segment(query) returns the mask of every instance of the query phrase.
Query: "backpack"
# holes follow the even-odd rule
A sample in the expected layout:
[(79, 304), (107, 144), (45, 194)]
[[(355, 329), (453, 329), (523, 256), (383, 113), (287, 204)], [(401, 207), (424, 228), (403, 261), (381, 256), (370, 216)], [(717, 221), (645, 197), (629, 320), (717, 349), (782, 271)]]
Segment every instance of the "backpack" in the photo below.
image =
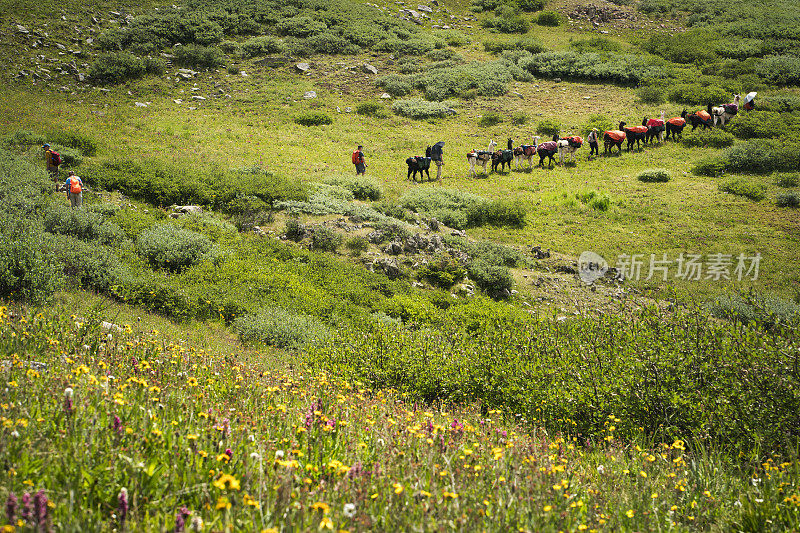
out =
[(431, 150), (430, 155), (431, 158), (438, 161), (442, 159), (442, 150), (440, 146), (436, 145), (434, 145)]
[(62, 161), (61, 157), (58, 152), (51, 150), (51, 164), (55, 166), (61, 165)]
[(73, 177), (69, 178), (69, 185), (70, 193), (75, 194), (80, 194), (82, 191), (81, 184), (80, 180), (76, 177)]
[(352, 163), (354, 164), (358, 164), (363, 162), (363, 156), (359, 150), (357, 150), (352, 153)]

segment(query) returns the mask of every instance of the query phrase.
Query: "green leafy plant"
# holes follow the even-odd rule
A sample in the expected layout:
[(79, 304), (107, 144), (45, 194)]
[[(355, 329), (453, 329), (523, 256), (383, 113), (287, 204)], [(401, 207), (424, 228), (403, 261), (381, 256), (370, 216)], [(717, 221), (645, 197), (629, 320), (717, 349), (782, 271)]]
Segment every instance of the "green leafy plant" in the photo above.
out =
[(198, 263), (205, 258), (212, 248), (212, 242), (206, 237), (196, 232), (180, 228), (170, 223), (158, 224), (143, 232), (137, 240), (136, 247), (138, 253), (156, 267), (174, 271), (178, 271)]
[(310, 111), (297, 116), (296, 116), (294, 120), (297, 124), (305, 126), (313, 126), (328, 125), (333, 123), (333, 120), (330, 116), (323, 112), (317, 111)]
[(732, 178), (720, 183), (718, 187), (720, 191), (748, 198), (754, 201), (761, 201), (765, 196), (765, 192), (763, 186), (752, 183), (743, 178)]
[(648, 169), (641, 172), (637, 175), (637, 180), (644, 182), (668, 182), (671, 178), (670, 174), (667, 170), (663, 169)]

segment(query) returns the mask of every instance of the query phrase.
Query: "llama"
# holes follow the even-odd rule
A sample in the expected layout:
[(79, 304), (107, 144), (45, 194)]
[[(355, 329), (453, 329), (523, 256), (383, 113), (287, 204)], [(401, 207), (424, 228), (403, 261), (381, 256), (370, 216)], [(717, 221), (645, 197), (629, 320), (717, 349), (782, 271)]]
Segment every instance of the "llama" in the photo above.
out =
[(620, 129), (616, 130), (608, 130), (603, 132), (604, 148), (604, 154), (609, 154), (615, 145), (618, 149), (618, 154), (622, 154), (622, 144), (626, 139), (626, 134), (622, 129), (626, 123), (620, 121)]
[(660, 143), (663, 143), (664, 139), (665, 123), (665, 112), (661, 111), (659, 119), (647, 119), (643, 120), (643, 125), (647, 126), (648, 130), (645, 141), (645, 144), (647, 144), (655, 139)]
[(665, 125), (666, 131), (665, 140), (669, 139), (671, 135), (675, 141), (680, 137), (682, 137), (682, 132), (687, 123), (686, 116), (687, 118), (687, 111), (685, 108), (679, 117), (670, 118)]
[(724, 127), (726, 123), (730, 121), (738, 112), (740, 96), (739, 94), (734, 94), (734, 98), (732, 103), (726, 104), (716, 107), (712, 107), (711, 111), (714, 127), (716, 127), (719, 120), (720, 125)]
[(467, 159), (470, 166), (469, 172), (470, 176), (475, 177), (477, 174), (475, 168), (476, 164), (481, 166), (484, 174), (487, 174), (486, 167), (487, 163), (491, 160), (493, 152), (495, 151), (497, 144), (491, 139), (489, 145), (486, 151), (478, 150), (479, 151), (473, 150), (467, 154)]
[(514, 148), (514, 154), (517, 165), (517, 168), (521, 168), (523, 160), (527, 160), (531, 169), (533, 165), (533, 158), (537, 153), (537, 148), (540, 137), (536, 136), (533, 139), (534, 145), (521, 145), (520, 147)]
[(628, 128), (624, 121), (619, 123), (619, 128), (625, 132), (627, 141), (627, 148), (629, 152), (633, 150), (634, 143), (637, 147), (637, 149), (641, 150), (641, 143), (645, 141), (648, 130), (647, 126), (636, 126)]
[(688, 115), (686, 118), (687, 122), (692, 125), (692, 131), (696, 130), (700, 125), (704, 129), (710, 129), (713, 123), (711, 114), (712, 108), (711, 104), (708, 104), (707, 110), (700, 110)]
[[(543, 167), (544, 158), (549, 158), (549, 166), (552, 167), (554, 163), (554, 156), (558, 150), (558, 135), (554, 135), (554, 140), (549, 141), (536, 145), (535, 146), (540, 159), (539, 167)], [(536, 141), (539, 138), (535, 138)]]
[(429, 172), (431, 161), (431, 146), (427, 146), (425, 157), (417, 156), (413, 156), (406, 159), (406, 163), (408, 167), (408, 172), (407, 179), (416, 181), (416, 174), (420, 173), (420, 181), (423, 177), (424, 172), (427, 176), (429, 182), (431, 180)]
[(570, 136), (557, 141), (559, 160), (559, 165), (564, 165), (565, 154), (569, 157), (571, 157), (571, 161), (574, 165), (576, 161), (576, 153), (583, 143), (583, 139), (578, 136)]

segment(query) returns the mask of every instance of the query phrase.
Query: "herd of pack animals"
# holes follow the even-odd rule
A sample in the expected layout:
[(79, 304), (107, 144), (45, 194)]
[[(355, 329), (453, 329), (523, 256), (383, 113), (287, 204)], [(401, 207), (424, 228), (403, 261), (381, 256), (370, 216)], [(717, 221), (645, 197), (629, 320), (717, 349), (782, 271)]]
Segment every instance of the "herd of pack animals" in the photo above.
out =
[[(612, 153), (615, 147), (621, 155), (623, 142), (627, 142), (627, 148), (630, 152), (635, 146), (639, 149), (652, 142), (662, 143), (671, 137), (675, 140), (681, 137), (684, 127), (688, 124), (692, 126), (692, 131), (698, 128), (708, 129), (719, 125), (723, 126), (738, 113), (740, 94), (735, 94), (732, 103), (715, 106), (708, 104), (707, 109), (694, 112), (690, 114), (684, 109), (680, 116), (665, 120), (663, 110), (659, 119), (644, 118), (640, 126), (627, 127), (626, 122), (620, 121), (618, 130), (609, 130), (602, 133), (605, 154)], [(470, 177), (477, 176), (476, 166), (480, 167), (485, 175), (487, 164), (491, 162), (491, 172), (503, 172), (507, 164), (510, 170), (514, 161), (518, 169), (522, 167), (524, 161), (528, 161), (528, 167), (532, 169), (534, 156), (539, 155), (539, 167), (543, 167), (545, 159), (549, 159), (549, 166), (553, 167), (554, 157), (558, 153), (560, 166), (567, 157), (574, 163), (577, 150), (583, 145), (583, 139), (576, 135), (562, 138), (556, 133), (550, 141), (539, 143), (540, 137), (534, 136), (532, 145), (513, 146), (513, 140), (509, 138), (506, 150), (497, 150), (497, 143), (492, 139), (486, 150), (472, 150), (467, 155)], [(408, 166), (408, 179), (416, 180), (417, 172), (422, 178), (424, 171), (430, 180), (428, 172), (430, 165), (431, 147), (427, 148), (425, 157), (413, 156), (405, 160)]]

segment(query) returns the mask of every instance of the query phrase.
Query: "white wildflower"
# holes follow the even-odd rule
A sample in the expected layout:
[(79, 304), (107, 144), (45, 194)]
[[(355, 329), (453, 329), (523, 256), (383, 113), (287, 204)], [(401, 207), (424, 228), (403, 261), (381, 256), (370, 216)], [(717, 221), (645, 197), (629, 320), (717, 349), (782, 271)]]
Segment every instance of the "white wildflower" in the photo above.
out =
[(343, 514), (348, 518), (352, 518), (355, 514), (356, 508), (355, 504), (351, 503), (347, 503), (346, 505), (345, 503), (343, 510)]

